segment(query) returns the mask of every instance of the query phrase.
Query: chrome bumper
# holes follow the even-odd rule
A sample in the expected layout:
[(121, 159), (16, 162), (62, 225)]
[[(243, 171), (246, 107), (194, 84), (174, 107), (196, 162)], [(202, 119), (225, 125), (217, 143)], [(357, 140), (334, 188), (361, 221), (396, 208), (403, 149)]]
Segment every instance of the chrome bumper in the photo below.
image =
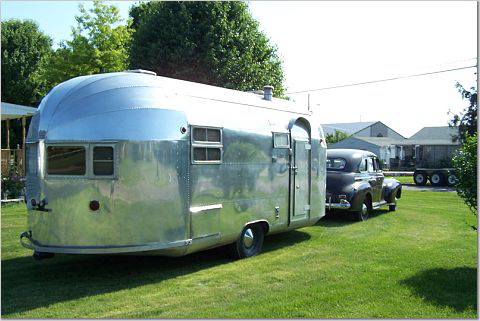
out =
[(340, 200), (340, 203), (333, 203), (332, 204), (331, 199), (330, 197), (326, 203), (326, 207), (328, 210), (335, 209), (339, 209), (348, 210), (351, 206), (351, 205), (347, 200), (343, 199)]

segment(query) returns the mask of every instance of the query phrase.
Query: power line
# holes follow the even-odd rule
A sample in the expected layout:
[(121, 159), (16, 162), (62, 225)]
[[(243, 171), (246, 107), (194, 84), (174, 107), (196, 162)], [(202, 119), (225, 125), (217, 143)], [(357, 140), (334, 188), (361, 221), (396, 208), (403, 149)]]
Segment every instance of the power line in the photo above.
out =
[(478, 66), (476, 65), (472, 66), (468, 66), (451, 69), (437, 71), (425, 73), (408, 75), (406, 76), (401, 76), (390, 78), (378, 80), (369, 81), (357, 83), (327, 87), (315, 89), (298, 91), (294, 92), (288, 92), (284, 94), (294, 94), (311, 92), (316, 91), (326, 90), (354, 86), (370, 84), (374, 83), (390, 81), (408, 78), (410, 78), (429, 75), (441, 73), (473, 68)]

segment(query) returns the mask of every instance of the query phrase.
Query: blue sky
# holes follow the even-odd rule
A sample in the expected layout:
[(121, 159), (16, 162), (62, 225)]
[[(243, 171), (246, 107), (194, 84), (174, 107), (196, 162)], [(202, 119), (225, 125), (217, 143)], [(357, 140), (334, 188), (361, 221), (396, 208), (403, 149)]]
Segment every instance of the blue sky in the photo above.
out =
[[(259, 22), (261, 28), (278, 48), (285, 72), (287, 92), (315, 89), (475, 65), (477, 53), (477, 12), (476, 1), (249, 1), (250, 12)], [(455, 82), (459, 81), (468, 88), (476, 83), (475, 68), (464, 70), (366, 85), (310, 92), (311, 107), (321, 123), (332, 123), (380, 120), (405, 136), (410, 136), (425, 126), (445, 126), (449, 118), (447, 111), (459, 112), (466, 104), (455, 89)], [(53, 38), (55, 43), (70, 37), (70, 27), (75, 24), (74, 16), (78, 13), (78, 1), (2, 1), (1, 6), (2, 21), (9, 18), (32, 19), (38, 22), (40, 29)], [(127, 18), (129, 8), (135, 1), (108, 1), (118, 6), (123, 17)], [(308, 93), (291, 95), (304, 109), (307, 105)]]

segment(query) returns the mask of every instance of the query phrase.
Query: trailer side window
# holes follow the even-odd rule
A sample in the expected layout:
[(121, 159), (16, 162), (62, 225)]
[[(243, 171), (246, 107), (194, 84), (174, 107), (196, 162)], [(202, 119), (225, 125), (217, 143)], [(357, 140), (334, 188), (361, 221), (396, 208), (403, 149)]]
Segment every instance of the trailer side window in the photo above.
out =
[(222, 150), (223, 146), (222, 141), (222, 132), (220, 128), (192, 127), (192, 163), (221, 163), (222, 159)]
[(82, 146), (48, 146), (47, 149), (47, 173), (50, 175), (85, 175), (86, 171), (86, 149)]
[(93, 171), (94, 175), (113, 175), (114, 171), (114, 154), (113, 147), (107, 146), (97, 146), (93, 148)]

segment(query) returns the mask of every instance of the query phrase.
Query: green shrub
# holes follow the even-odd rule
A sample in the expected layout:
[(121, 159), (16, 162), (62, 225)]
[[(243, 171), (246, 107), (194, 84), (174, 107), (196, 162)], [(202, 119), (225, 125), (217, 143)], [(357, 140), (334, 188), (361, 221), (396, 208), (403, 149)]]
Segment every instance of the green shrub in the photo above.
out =
[(475, 216), (477, 213), (477, 134), (473, 135), (467, 136), (463, 144), (456, 154), (453, 158), (452, 162), (457, 171), (457, 175), (458, 181), (456, 185), (457, 191), (459, 195), (474, 214)]

